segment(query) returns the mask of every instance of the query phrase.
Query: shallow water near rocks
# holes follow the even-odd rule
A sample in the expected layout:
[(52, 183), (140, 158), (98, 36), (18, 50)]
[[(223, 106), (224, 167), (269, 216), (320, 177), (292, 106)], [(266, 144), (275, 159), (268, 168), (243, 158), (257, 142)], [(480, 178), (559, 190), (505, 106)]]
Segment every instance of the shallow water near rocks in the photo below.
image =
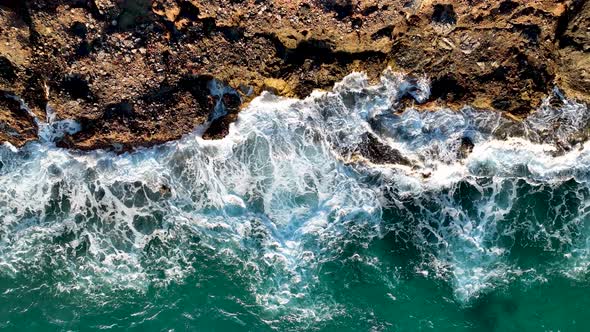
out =
[[(0, 328), (10, 330), (191, 330), (214, 331), (244, 330), (393, 331), (436, 330), (460, 331), (553, 330), (588, 330), (590, 243), (590, 151), (583, 146), (590, 116), (586, 107), (556, 95), (527, 120), (517, 123), (492, 112), (477, 111), (467, 107), (458, 112), (398, 110), (398, 100), (409, 96), (419, 102), (429, 97), (427, 80), (409, 80), (388, 70), (379, 85), (370, 85), (364, 74), (350, 74), (330, 92), (316, 93), (304, 100), (282, 99), (265, 93), (242, 112), (226, 138), (216, 141), (201, 140), (198, 130), (179, 141), (122, 155), (102, 151), (83, 153), (61, 149), (42, 139), (19, 150), (6, 146), (0, 147)], [(380, 146), (379, 150), (367, 146), (367, 136)], [(404, 157), (403, 164), (386, 157), (394, 154)]]

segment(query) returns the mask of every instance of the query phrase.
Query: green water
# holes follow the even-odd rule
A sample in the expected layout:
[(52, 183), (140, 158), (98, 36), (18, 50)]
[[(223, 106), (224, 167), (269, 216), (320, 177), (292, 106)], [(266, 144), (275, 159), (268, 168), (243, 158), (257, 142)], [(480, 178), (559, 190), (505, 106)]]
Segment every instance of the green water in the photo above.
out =
[[(425, 330), (464, 331), (587, 331), (590, 327), (588, 312), (590, 304), (590, 282), (586, 280), (574, 281), (559, 276), (532, 283), (517, 282), (490, 291), (467, 304), (456, 302), (452, 288), (443, 281), (417, 276), (399, 265), (399, 260), (410, 259), (407, 253), (396, 252), (385, 239), (373, 242), (368, 250), (361, 252), (361, 261), (351, 260), (349, 254), (321, 268), (318, 277), (323, 281), (308, 295), (319, 302), (328, 299), (331, 319), (311, 320), (302, 324), (296, 319), (290, 321), (289, 313), (278, 308), (270, 312), (257, 306), (256, 301), (243, 289), (248, 287), (248, 278), (235, 275), (234, 268), (208, 261), (203, 262), (198, 271), (182, 284), (171, 285), (165, 289), (152, 289), (146, 293), (120, 292), (96, 295), (97, 299), (89, 300), (79, 294), (56, 294), (51, 273), (39, 280), (13, 280), (2, 278), (0, 287), (11, 290), (0, 295), (0, 322), (3, 330), (49, 331), (54, 330), (136, 330), (159, 331), (171, 330), (228, 331), (238, 330), (259, 331), (284, 330), (349, 331), (402, 331)], [(377, 267), (361, 262), (369, 258), (378, 257), (382, 263)], [(394, 275), (402, 275), (396, 281)]]
[[(438, 255), (436, 247), (407, 240), (399, 231), (420, 230), (421, 219), (413, 221), (406, 213), (421, 214), (410, 207), (423, 199), (406, 204), (407, 209), (389, 209), (383, 215), (383, 224), (396, 230), (376, 237), (372, 227), (349, 225), (344, 236), (336, 240), (309, 274), (303, 298), (290, 298), (288, 303), (263, 306), (256, 296), (276, 290), (274, 277), (280, 279), (280, 267), (267, 266), (265, 270), (250, 274), (249, 262), (260, 264), (260, 253), (238, 252), (240, 259), (221, 257), (215, 248), (201, 247), (199, 239), (187, 246), (185, 262), (190, 262), (193, 271), (179, 282), (149, 287), (140, 291), (126, 290), (110, 284), (88, 292), (81, 289), (59, 290), (62, 283), (67, 283), (71, 275), (62, 273), (61, 263), (50, 262), (55, 254), (49, 251), (45, 255), (44, 270), (35, 269), (21, 277), (0, 278), (0, 322), (2, 329), (37, 331), (64, 330), (231, 331), (235, 330), (258, 331), (408, 331), (421, 330), (454, 331), (583, 331), (589, 330), (590, 282), (584, 263), (574, 279), (564, 274), (572, 272), (571, 258), (563, 255), (572, 252), (586, 233), (588, 218), (577, 224), (582, 201), (577, 198), (588, 196), (587, 189), (572, 180), (556, 186), (536, 185), (511, 180), (504, 182), (516, 187), (511, 211), (502, 222), (494, 224), (494, 231), (512, 236), (495, 238), (496, 243), (509, 249), (503, 264), (506, 273), (466, 300), (458, 298), (456, 282), (451, 274), (436, 274), (436, 269), (424, 265), (432, 255)], [(449, 190), (435, 193), (447, 197), (467, 213), (492, 196), (481, 195), (475, 186), (463, 182)], [(567, 233), (570, 239), (550, 241), (540, 232), (542, 228), (554, 235)], [(163, 245), (152, 252), (148, 249), (145, 255), (166, 255), (167, 247)], [(83, 253), (71, 253), (74, 264), (85, 259)], [(424, 198), (432, 201), (432, 193)], [(423, 267), (428, 273), (418, 273)], [(431, 201), (436, 206), (442, 203)]]

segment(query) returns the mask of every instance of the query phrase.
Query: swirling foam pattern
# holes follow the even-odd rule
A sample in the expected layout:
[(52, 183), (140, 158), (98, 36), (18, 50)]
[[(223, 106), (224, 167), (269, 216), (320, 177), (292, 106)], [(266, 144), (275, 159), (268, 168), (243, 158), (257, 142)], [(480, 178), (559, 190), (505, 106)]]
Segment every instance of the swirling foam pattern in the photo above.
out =
[[(50, 330), (121, 329), (226, 331), (231, 330), (303, 330), (376, 331), (432, 329), (439, 330), (584, 330), (589, 328), (585, 315), (589, 303), (590, 223), (590, 150), (583, 146), (590, 116), (584, 105), (563, 99), (558, 92), (525, 121), (515, 122), (495, 113), (470, 109), (429, 111), (398, 110), (402, 97), (424, 102), (430, 93), (426, 79), (410, 80), (387, 70), (378, 85), (370, 85), (364, 74), (350, 74), (330, 92), (316, 92), (305, 100), (283, 99), (266, 93), (254, 100), (233, 125), (226, 139), (205, 142), (196, 132), (178, 141), (122, 155), (102, 151), (83, 153), (57, 148), (46, 138), (18, 150), (6, 145), (0, 147), (0, 327), (8, 329)], [(386, 150), (367, 155), (369, 136)], [(396, 163), (382, 155), (400, 154), (406, 162)]]

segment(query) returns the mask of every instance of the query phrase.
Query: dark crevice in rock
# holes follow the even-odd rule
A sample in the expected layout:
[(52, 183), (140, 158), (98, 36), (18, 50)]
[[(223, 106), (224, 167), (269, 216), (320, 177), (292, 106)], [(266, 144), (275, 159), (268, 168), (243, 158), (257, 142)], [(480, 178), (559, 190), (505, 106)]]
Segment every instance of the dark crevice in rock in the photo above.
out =
[(505, 80), (510, 70), (508, 67), (504, 66), (499, 66), (499, 67), (495, 69), (491, 72), (482, 76), (478, 77), (478, 81), (481, 83), (485, 83), (491, 81), (500, 81)]
[(320, 62), (332, 62), (336, 61), (335, 57), (331, 55), (333, 44), (329, 41), (308, 39), (300, 42), (295, 49), (285, 49), (286, 51), (283, 56), (286, 63), (295, 64), (302, 64), (307, 59), (313, 59)]
[(208, 17), (201, 20), (201, 21), (203, 25), (203, 32), (206, 34), (204, 35), (210, 36), (212, 32), (216, 29), (216, 22), (214, 18)]
[(200, 13), (199, 9), (191, 3), (187, 1), (184, 1), (180, 3), (180, 11), (178, 17), (181, 18), (185, 18), (191, 21), (199, 21), (200, 19), (199, 17)]
[(26, 1), (22, 0), (0, 0), (0, 6), (2, 6), (10, 8), (16, 11), (16, 12), (30, 28), (31, 24), (32, 26), (32, 20), (29, 11), (28, 5)]
[(508, 98), (498, 98), (493, 100), (492, 105), (495, 108), (499, 110), (506, 111), (511, 107), (512, 103), (510, 99)]
[(543, 16), (544, 14), (543, 12), (539, 12), (539, 11), (532, 7), (525, 7), (525, 8), (516, 13), (512, 15), (513, 18), (517, 18), (519, 17), (532, 15), (539, 16)]
[(12, 8), (27, 26), (29, 29), (29, 40), (33, 45), (40, 40), (39, 35), (34, 26), (29, 7), (29, 2), (22, 0), (0, 0), (0, 6), (5, 6), (9, 8)]
[(333, 46), (330, 41), (316, 40), (304, 40), (299, 43), (295, 49), (281, 48), (277, 50), (278, 54), (282, 54), (279, 51), (284, 50), (283, 58), (287, 64), (301, 64), (309, 59), (319, 63), (349, 63), (355, 60), (361, 60), (373, 58), (385, 59), (386, 55), (385, 53), (374, 51), (364, 51), (356, 53), (337, 51), (333, 51)]
[(205, 133), (203, 135), (203, 139), (220, 139), (228, 135), (229, 129), (230, 124), (236, 121), (240, 108), (242, 101), (240, 97), (237, 93), (225, 93), (221, 98), (220, 102), (226, 113), (225, 115), (215, 119), (211, 122)]
[(460, 84), (458, 80), (454, 77), (450, 75), (446, 75), (434, 79), (431, 84), (431, 99), (439, 99), (446, 100), (452, 102), (460, 100), (468, 93), (468, 90)]
[(208, 140), (221, 139), (229, 134), (229, 128), (230, 124), (234, 122), (237, 118), (237, 113), (232, 113), (214, 120), (211, 123), (203, 135), (203, 139)]
[(497, 13), (504, 15), (513, 12), (517, 7), (518, 9), (519, 4), (515, 2), (510, 0), (502, 1), (497, 11)]
[(136, 115), (133, 104), (128, 101), (124, 101), (114, 104), (107, 105), (103, 115), (103, 119), (126, 118), (132, 118)]
[(82, 75), (78, 74), (73, 74), (69, 75), (66, 75), (63, 80), (61, 86), (64, 92), (68, 93), (72, 98), (76, 99), (91, 100), (92, 98), (90, 87), (88, 82)]
[(545, 64), (536, 65), (530, 62), (526, 55), (518, 53), (516, 58), (518, 65), (519, 74), (516, 78), (521, 78), (525, 80), (530, 80), (533, 84), (534, 89), (538, 91), (546, 91), (551, 82), (554, 78), (552, 74), (548, 72), (547, 67)]
[(4, 110), (6, 109), (12, 112), (14, 116), (20, 117), (24, 116), (26, 117), (30, 117), (28, 113), (21, 108), (19, 101), (15, 99), (13, 93), (9, 91), (0, 90), (0, 104)]
[(338, 20), (342, 20), (349, 16), (351, 16), (354, 12), (355, 7), (351, 0), (320, 0), (320, 4), (321, 3), (325, 10), (334, 12)]
[(209, 113), (214, 105), (210, 98), (210, 93), (208, 85), (209, 82), (215, 78), (209, 75), (193, 75), (181, 79), (177, 87), (177, 89), (190, 92), (202, 109), (206, 110), (206, 113)]
[(98, 7), (95, 0), (88, 0), (86, 4), (88, 10), (93, 17), (98, 20), (103, 20), (106, 18), (105, 17)]
[(46, 82), (44, 78), (39, 75), (33, 75), (28, 69), (26, 76), (27, 78), (24, 84), (25, 89), (23, 93), (22, 98), (27, 101), (28, 106), (33, 110), (43, 110), (44, 112), (47, 102), (48, 102), (47, 97), (45, 90), (45, 86)]
[(93, 49), (92, 45), (88, 42), (88, 41), (84, 40), (80, 42), (76, 49), (76, 56), (81, 58), (90, 55)]
[(72, 33), (73, 34), (78, 37), (82, 38), (86, 38), (88, 31), (88, 29), (84, 23), (77, 21), (73, 23), (70, 29)]
[(515, 24), (514, 26), (516, 30), (520, 32), (531, 44), (537, 45), (539, 42), (539, 38), (541, 34), (541, 28), (537, 25), (533, 24), (521, 25)]
[(457, 21), (457, 16), (454, 10), (453, 5), (449, 4), (434, 4), (434, 10), (431, 18), (433, 22), (441, 24), (448, 24), (455, 25)]
[(3, 56), (0, 56), (0, 80), (4, 80), (8, 82), (8, 83), (12, 83), (16, 80), (17, 76), (17, 68), (13, 65), (9, 59)]
[(361, 18), (357, 17), (351, 20), (351, 27), (356, 30), (360, 29), (361, 28), (363, 24), (363, 20)]
[(369, 6), (362, 11), (361, 14), (364, 16), (368, 16), (378, 11), (379, 9), (380, 8), (376, 5), (371, 5), (373, 6)]
[(128, 30), (134, 27), (138, 24), (144, 22), (148, 22), (152, 21), (151, 12), (151, 0), (125, 0), (120, 6), (121, 12), (117, 18), (118, 23), (117, 27), (122, 30)]
[(392, 24), (391, 26), (387, 26), (377, 31), (371, 35), (371, 39), (373, 40), (377, 40), (385, 37), (391, 39), (394, 28), (394, 27)]
[(235, 42), (241, 40), (244, 36), (244, 29), (239, 27), (219, 27), (218, 30), (225, 36), (226, 40), (233, 42)]

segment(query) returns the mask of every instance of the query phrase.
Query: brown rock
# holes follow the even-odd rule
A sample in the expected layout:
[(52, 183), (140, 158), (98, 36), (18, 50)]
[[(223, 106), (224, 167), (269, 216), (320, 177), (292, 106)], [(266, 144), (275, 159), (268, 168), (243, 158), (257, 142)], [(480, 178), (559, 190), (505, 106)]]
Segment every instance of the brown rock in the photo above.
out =
[[(316, 88), (327, 89), (352, 71), (364, 71), (375, 80), (387, 66), (416, 76), (427, 75), (432, 79), (432, 97), (426, 105), (457, 107), (468, 104), (483, 108), (497, 109), (518, 117), (524, 117), (535, 109), (557, 83), (569, 96), (589, 102), (588, 30), (589, 2), (580, 0), (494, 1), (391, 0), (269, 1), (202, 0), (131, 0), (121, 1), (27, 0), (0, 9), (0, 88), (23, 97), (41, 119), (47, 103), (56, 110), (58, 118), (73, 118), (83, 123), (84, 131), (67, 139), (67, 146), (84, 149), (144, 146), (179, 138), (207, 120), (212, 109), (207, 83), (212, 77), (224, 82), (242, 93), (241, 102), (247, 102), (265, 89), (281, 95), (304, 97)], [(223, 136), (238, 113), (233, 111), (214, 122), (207, 135), (213, 138)], [(15, 114), (4, 107), (4, 121)], [(13, 121), (22, 121), (22, 129), (30, 122), (15, 116)], [(0, 128), (5, 141), (9, 130)]]
[(564, 14), (561, 28), (564, 29), (559, 37), (560, 48), (559, 53), (560, 58), (558, 64), (560, 69), (557, 74), (557, 82), (569, 95), (590, 104), (590, 2), (586, 1), (576, 1)]

